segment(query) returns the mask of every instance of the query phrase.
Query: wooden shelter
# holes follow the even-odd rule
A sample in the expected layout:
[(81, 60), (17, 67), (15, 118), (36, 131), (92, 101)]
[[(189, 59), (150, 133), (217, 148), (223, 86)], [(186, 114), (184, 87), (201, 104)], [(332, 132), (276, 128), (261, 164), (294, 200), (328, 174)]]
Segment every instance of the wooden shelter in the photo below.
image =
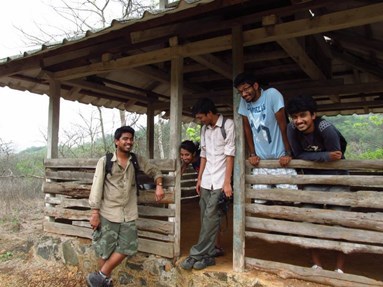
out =
[[(245, 203), (247, 199), (262, 196), (269, 200), (272, 195), (246, 190), (246, 185), (259, 180), (268, 182), (272, 179), (255, 179), (246, 173), (242, 122), (237, 113), (239, 97), (232, 88), (232, 78), (244, 69), (255, 72), (263, 85), (277, 87), (287, 100), (296, 94), (310, 94), (316, 99), (320, 113), (328, 115), (379, 113), (383, 112), (383, 13), (383, 1), (277, 0), (181, 0), (154, 14), (145, 13), (141, 19), (125, 21), (114, 21), (109, 28), (96, 32), (90, 32), (78, 39), (65, 39), (60, 43), (43, 46), (38, 50), (0, 61), (0, 85), (19, 90), (48, 95), (50, 99), (48, 133), (48, 147), (47, 178), (54, 182), (45, 186), (53, 186), (55, 181), (77, 181), (76, 169), (90, 173), (95, 163), (60, 162), (57, 158), (60, 98), (87, 104), (148, 114), (148, 155), (152, 158), (154, 116), (164, 111), (170, 120), (173, 145), (170, 155), (170, 162), (161, 162), (163, 170), (169, 173), (168, 186), (174, 194), (163, 210), (142, 207), (141, 214), (165, 218), (161, 235), (154, 235), (146, 220), (143, 237), (159, 240), (173, 247), (172, 252), (160, 255), (179, 256), (180, 208), (180, 181), (178, 161), (178, 146), (181, 140), (181, 120), (191, 120), (190, 108), (197, 98), (208, 96), (215, 101), (220, 112), (234, 118), (237, 133), (236, 138), (237, 152), (235, 160), (234, 187), (239, 196), (235, 196), (234, 213), (234, 271), (243, 271), (246, 266), (264, 264), (250, 259), (245, 260), (244, 235), (269, 240), (287, 240), (297, 243), (300, 239), (273, 236), (245, 231)], [(263, 207), (246, 206), (246, 212), (286, 219), (282, 209), (277, 216)], [(51, 196), (47, 200), (47, 204), (64, 208), (73, 205), (73, 200), (60, 201)], [(378, 245), (373, 251), (381, 252), (379, 229), (366, 244)], [(248, 217), (246, 225), (250, 228), (272, 231), (272, 227), (263, 227)], [(360, 239), (353, 237), (345, 237), (335, 228), (338, 235), (333, 235), (331, 240)], [(382, 188), (381, 176), (374, 176), (373, 188)], [(85, 216), (73, 211), (68, 220), (77, 221)], [(49, 217), (64, 216), (64, 211), (50, 210)], [(345, 251), (350, 245), (337, 246), (326, 241), (327, 246)], [(276, 178), (280, 180), (301, 184), (303, 179)], [(305, 240), (303, 246), (309, 248), (318, 243), (314, 240)], [(292, 193), (284, 199), (293, 202), (301, 195)], [(383, 209), (383, 205), (377, 192), (378, 199), (373, 208)], [(357, 178), (349, 183), (357, 186), (358, 179), (368, 183), (370, 178)], [(306, 237), (313, 229), (305, 229), (296, 235)], [(383, 163), (377, 162), (373, 169), (381, 172)], [(50, 191), (70, 186), (59, 183)], [(305, 200), (322, 203), (319, 196)], [(346, 195), (342, 204), (350, 203), (350, 198)], [(319, 219), (310, 217), (308, 221), (318, 223)], [(366, 169), (366, 164), (351, 167)], [(78, 179), (74, 191), (80, 191)], [(330, 220), (332, 224), (345, 224)], [(323, 178), (327, 183), (333, 179)]]

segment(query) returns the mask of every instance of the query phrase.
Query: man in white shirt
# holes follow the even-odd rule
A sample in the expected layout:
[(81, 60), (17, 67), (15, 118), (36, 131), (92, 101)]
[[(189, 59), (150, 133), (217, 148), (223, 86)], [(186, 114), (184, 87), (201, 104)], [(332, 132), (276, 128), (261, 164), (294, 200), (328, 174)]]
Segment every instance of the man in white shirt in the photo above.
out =
[(209, 98), (204, 98), (197, 101), (192, 110), (194, 117), (204, 126), (201, 130), (201, 163), (196, 188), (197, 193), (200, 195), (201, 223), (201, 227), (198, 241), (190, 250), (190, 255), (181, 263), (181, 267), (186, 270), (195, 269), (200, 270), (215, 264), (215, 240), (219, 226), (220, 216), (218, 205), (218, 199), (223, 191), (229, 199), (232, 195), (231, 178), (234, 164), (235, 146), (235, 141), (234, 122), (230, 119), (226, 119), (224, 126), (226, 136), (222, 133), (223, 120), (223, 116), (218, 114), (214, 104)]

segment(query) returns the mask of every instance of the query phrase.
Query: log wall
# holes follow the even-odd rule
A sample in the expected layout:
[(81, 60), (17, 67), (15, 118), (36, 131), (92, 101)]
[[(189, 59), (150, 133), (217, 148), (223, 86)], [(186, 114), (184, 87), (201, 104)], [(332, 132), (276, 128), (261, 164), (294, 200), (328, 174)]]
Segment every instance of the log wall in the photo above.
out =
[[(261, 240), (271, 243), (285, 243), (294, 245), (307, 249), (317, 248), (331, 250), (336, 250), (346, 254), (355, 253), (366, 253), (383, 254), (383, 161), (350, 161), (344, 160), (331, 163), (316, 163), (297, 160), (293, 160), (290, 165), (298, 171), (296, 176), (275, 175), (271, 176), (251, 175), (251, 166), (246, 162), (246, 196), (245, 239), (250, 240)], [(245, 247), (245, 257), (246, 267), (255, 267), (260, 269), (276, 271), (289, 270), (293, 274), (298, 274), (296, 278), (302, 278), (303, 274), (309, 280), (310, 276), (318, 282), (336, 286), (383, 286), (383, 282), (378, 282), (368, 278), (347, 274), (336, 274), (325, 270), (318, 277), (318, 270), (268, 261), (247, 257)], [(304, 175), (299, 172), (304, 167), (323, 169), (346, 169), (350, 170), (350, 175)], [(341, 192), (306, 191), (301, 188), (306, 184), (337, 185), (349, 186), (351, 191)], [(251, 184), (267, 184), (272, 186), (282, 183), (294, 184), (298, 186), (298, 190), (277, 188), (256, 190), (251, 188)], [(278, 168), (278, 161), (263, 161), (261, 167)], [(340, 210), (325, 208), (329, 206), (344, 207), (347, 210)], [(253, 199), (265, 200), (266, 204), (253, 203)], [(316, 207), (307, 207), (307, 203)]]
[[(44, 222), (44, 231), (72, 236), (75, 236), (92, 239), (92, 230), (89, 223), (90, 211), (88, 200), (94, 172), (98, 159), (50, 159), (45, 161), (45, 171), (46, 181), (43, 186), (43, 191), (45, 194), (45, 211), (46, 219)], [(138, 208), (139, 216), (137, 223), (139, 240), (138, 251), (159, 255), (168, 258), (173, 258), (176, 252), (174, 244), (175, 240), (175, 210), (167, 207), (174, 203), (175, 193), (175, 180), (174, 173), (176, 164), (174, 160), (152, 160), (162, 171), (164, 175), (163, 185), (164, 183), (165, 198), (159, 203), (155, 203), (154, 189), (140, 189), (138, 200), (139, 205)], [(143, 177), (139, 179), (140, 183), (153, 183), (153, 179)]]

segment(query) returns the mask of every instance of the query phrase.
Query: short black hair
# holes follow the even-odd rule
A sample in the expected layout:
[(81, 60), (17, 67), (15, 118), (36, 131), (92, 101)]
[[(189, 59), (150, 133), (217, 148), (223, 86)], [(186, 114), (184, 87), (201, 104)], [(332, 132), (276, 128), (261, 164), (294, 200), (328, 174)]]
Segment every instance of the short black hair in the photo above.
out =
[(135, 131), (132, 127), (128, 126), (123, 126), (121, 127), (116, 129), (115, 133), (114, 134), (114, 138), (115, 140), (119, 140), (121, 137), (123, 133), (128, 133), (132, 134), (133, 138), (134, 137)]
[(217, 114), (217, 110), (213, 101), (209, 98), (200, 98), (194, 105), (192, 108), (192, 113), (195, 118), (196, 113), (197, 114), (202, 113), (206, 115), (210, 112), (214, 113), (212, 114)]
[(182, 142), (180, 146), (180, 149), (182, 149), (186, 150), (192, 154), (196, 153), (198, 149), (198, 145), (197, 147), (196, 144), (190, 140), (186, 140)]
[(248, 72), (244, 72), (239, 74), (234, 78), (233, 85), (236, 89), (237, 88), (241, 85), (246, 83), (252, 86), (256, 83), (260, 84), (259, 83), (259, 82), (254, 74)]
[(287, 113), (290, 115), (301, 112), (308, 111), (312, 114), (317, 111), (317, 106), (315, 101), (311, 96), (305, 95), (299, 95), (289, 100), (285, 108)]

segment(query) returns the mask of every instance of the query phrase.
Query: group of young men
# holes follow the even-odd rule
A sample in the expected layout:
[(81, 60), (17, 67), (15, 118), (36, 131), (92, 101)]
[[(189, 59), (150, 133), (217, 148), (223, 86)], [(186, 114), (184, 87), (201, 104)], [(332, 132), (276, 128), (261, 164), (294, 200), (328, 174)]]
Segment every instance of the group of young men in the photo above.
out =
[[(238, 113), (242, 115), (245, 137), (249, 153), (248, 161), (254, 166), (253, 175), (264, 174), (274, 175), (278, 174), (293, 175), (297, 172), (287, 166), (292, 158), (316, 161), (332, 161), (344, 159), (345, 142), (341, 134), (330, 122), (316, 116), (316, 103), (311, 97), (299, 96), (290, 100), (285, 108), (284, 100), (282, 94), (274, 88), (263, 90), (255, 76), (249, 73), (241, 73), (234, 79), (234, 86), (241, 97)], [(90, 223), (94, 230), (93, 241), (99, 260), (99, 271), (87, 275), (87, 283), (89, 287), (102, 286), (112, 286), (111, 272), (125, 258), (137, 252), (137, 231), (135, 223), (137, 216), (137, 194), (131, 152), (134, 140), (134, 130), (130, 127), (122, 127), (116, 130), (114, 138), (116, 150), (112, 159), (112, 169), (110, 173), (105, 172), (106, 156), (102, 157), (97, 165), (89, 201), (92, 212)], [(215, 264), (215, 244), (220, 218), (218, 202), (222, 192), (229, 198), (234, 194), (231, 184), (235, 152), (235, 129), (233, 120), (224, 118), (217, 110), (213, 101), (207, 97), (197, 101), (192, 110), (193, 115), (198, 122), (202, 124), (200, 162), (196, 190), (199, 196), (201, 226), (197, 243), (191, 247), (189, 255), (179, 264), (184, 270), (193, 269), (200, 270)], [(153, 177), (156, 183), (156, 200), (160, 201), (164, 196), (161, 171), (142, 157), (136, 157), (141, 170)], [(269, 169), (257, 167), (261, 160), (274, 159), (279, 161), (281, 168)], [(313, 268), (322, 268), (317, 250), (312, 250)], [(340, 255), (337, 261), (336, 272), (342, 272), (344, 257)], [(321, 186), (321, 191), (345, 190), (338, 186)], [(333, 171), (306, 170), (305, 173), (314, 173), (329, 174)], [(280, 188), (296, 189), (296, 185), (281, 185)], [(307, 190), (318, 190), (318, 186), (307, 186)], [(268, 188), (268, 186), (253, 185), (253, 188)], [(287, 113), (292, 120), (288, 124)], [(255, 199), (254, 203), (262, 203), (262, 201)], [(334, 171), (343, 174), (347, 171)]]

